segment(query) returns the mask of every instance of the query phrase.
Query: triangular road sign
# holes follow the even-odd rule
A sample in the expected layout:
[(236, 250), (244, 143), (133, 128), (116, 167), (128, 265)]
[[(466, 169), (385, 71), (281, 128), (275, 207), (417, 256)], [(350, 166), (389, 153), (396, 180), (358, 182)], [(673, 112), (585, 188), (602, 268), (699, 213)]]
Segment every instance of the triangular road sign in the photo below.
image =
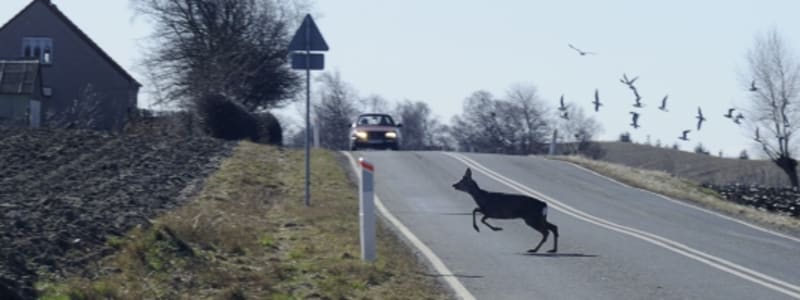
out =
[(313, 51), (328, 51), (329, 48), (312, 18), (310, 14), (305, 16), (305, 18), (302, 24), (292, 39), (289, 45), (289, 51), (304, 51), (308, 50)]

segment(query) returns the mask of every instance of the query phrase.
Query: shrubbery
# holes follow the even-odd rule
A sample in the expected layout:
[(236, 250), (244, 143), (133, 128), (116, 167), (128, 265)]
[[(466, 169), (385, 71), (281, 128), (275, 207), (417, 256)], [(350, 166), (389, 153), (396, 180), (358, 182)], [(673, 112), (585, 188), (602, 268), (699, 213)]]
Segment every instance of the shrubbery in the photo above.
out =
[(198, 111), (204, 122), (206, 132), (213, 137), (228, 140), (236, 140), (249, 139), (253, 141), (258, 141), (258, 125), (255, 117), (247, 111), (241, 106), (220, 95), (209, 95), (203, 97), (198, 104)]

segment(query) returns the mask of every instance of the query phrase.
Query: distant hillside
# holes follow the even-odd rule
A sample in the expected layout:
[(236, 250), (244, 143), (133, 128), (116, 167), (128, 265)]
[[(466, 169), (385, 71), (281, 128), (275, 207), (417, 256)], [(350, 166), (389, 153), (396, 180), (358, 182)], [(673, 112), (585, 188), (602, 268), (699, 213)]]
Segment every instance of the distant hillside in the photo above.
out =
[(769, 160), (744, 160), (729, 158), (721, 158), (713, 156), (637, 144), (617, 142), (599, 142), (598, 144), (606, 151), (599, 159), (604, 161), (621, 164), (638, 168), (663, 171), (701, 183), (724, 184), (744, 183), (771, 186), (784, 186), (790, 184), (784, 172)]

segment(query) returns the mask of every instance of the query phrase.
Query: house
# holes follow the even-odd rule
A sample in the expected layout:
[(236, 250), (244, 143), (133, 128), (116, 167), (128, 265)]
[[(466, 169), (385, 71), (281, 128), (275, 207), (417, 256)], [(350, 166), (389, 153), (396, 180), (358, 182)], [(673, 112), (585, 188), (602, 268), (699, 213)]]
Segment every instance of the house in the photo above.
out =
[[(21, 65), (37, 69), (34, 85), (25, 85), (23, 93), (14, 98), (8, 95), (0, 97), (0, 114), (4, 109), (9, 116), (13, 109), (16, 116), (20, 114), (20, 97), (40, 101), (41, 109), (38, 114), (28, 109), (29, 119), (41, 118), (42, 126), (56, 127), (80, 124), (84, 127), (107, 130), (118, 130), (123, 127), (129, 115), (137, 106), (137, 100), (140, 84), (73, 23), (49, 0), (34, 0), (0, 28), (0, 60), (4, 60), (5, 64), (12, 67)], [(37, 67), (31, 67), (30, 60), (38, 61)], [(21, 83), (9, 81), (8, 86), (13, 89), (12, 85)], [(33, 87), (39, 85), (34, 92), (29, 90)]]
[(16, 60), (10, 61), (0, 60), (0, 124), (29, 126), (35, 128), (40, 126), (42, 90), (41, 83), (40, 60)]

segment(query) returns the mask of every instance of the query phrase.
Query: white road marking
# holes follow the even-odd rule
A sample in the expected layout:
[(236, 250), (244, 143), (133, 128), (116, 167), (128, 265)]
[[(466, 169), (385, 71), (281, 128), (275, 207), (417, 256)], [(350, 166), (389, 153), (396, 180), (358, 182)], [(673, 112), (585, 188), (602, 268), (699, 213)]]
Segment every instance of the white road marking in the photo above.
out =
[(549, 205), (565, 214), (601, 227), (634, 237), (703, 263), (733, 275), (795, 298), (800, 300), (800, 286), (794, 285), (767, 275), (695, 249), (678, 242), (644, 231), (622, 225), (591, 215), (552, 198), (506, 177), (488, 168), (461, 154), (443, 153), (473, 168), (487, 176), (524, 194), (547, 201)]
[[(417, 248), (430, 263), (437, 273), (442, 274), (445, 281), (451, 288), (458, 298), (466, 300), (475, 300), (475, 298), (455, 276), (446, 276), (453, 274), (436, 254), (416, 236), (384, 206), (382, 202), (378, 196), (376, 191), (374, 195), (375, 204), (382, 216), (386, 219)], [(346, 155), (350, 161), (353, 169), (360, 179), (361, 173), (356, 162), (350, 152), (341, 152)]]
[(584, 167), (574, 163), (566, 161), (561, 161), (610, 181), (624, 187), (630, 188), (653, 194), (664, 199), (671, 201), (680, 205), (692, 208), (718, 217), (741, 224), (759, 231), (774, 235), (783, 238), (800, 243), (800, 238), (795, 237), (768, 229), (719, 213), (694, 205), (679, 200), (673, 199), (664, 195), (629, 185)]

